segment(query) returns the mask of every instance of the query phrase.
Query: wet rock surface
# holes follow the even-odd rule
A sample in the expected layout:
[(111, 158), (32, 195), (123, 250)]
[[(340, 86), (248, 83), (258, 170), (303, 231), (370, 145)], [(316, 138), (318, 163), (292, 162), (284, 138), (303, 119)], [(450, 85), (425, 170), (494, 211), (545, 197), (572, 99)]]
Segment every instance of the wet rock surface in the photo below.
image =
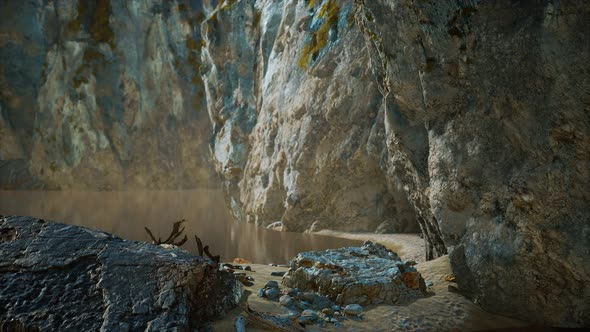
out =
[(305, 291), (313, 291), (326, 296), (332, 301), (339, 305), (354, 304), (368, 305), (381, 303), (394, 304), (425, 296), (426, 287), (423, 279), (410, 262), (404, 262), (398, 256), (381, 245), (367, 241), (362, 247), (353, 247), (334, 249), (318, 252), (307, 252), (301, 253), (291, 261), (291, 266), (281, 282), (284, 286)]
[(124, 240), (96, 230), (50, 222), (30, 217), (6, 217), (0, 220), (0, 322), (42, 331), (59, 330), (95, 331), (136, 331), (187, 330), (202, 327), (207, 321), (219, 318), (236, 305), (241, 293), (241, 287), (229, 273), (220, 271), (212, 263), (178, 248), (165, 249), (161, 246)]

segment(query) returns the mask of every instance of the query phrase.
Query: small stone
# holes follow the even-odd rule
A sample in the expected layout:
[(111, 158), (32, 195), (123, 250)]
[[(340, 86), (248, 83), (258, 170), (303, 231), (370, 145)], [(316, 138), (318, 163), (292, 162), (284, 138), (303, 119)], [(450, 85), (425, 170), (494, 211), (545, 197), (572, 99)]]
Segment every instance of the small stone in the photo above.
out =
[(296, 305), (300, 310), (304, 310), (308, 309), (311, 305), (308, 302), (302, 301), (298, 302), (297, 301)]
[(251, 264), (252, 262), (246, 259), (240, 258), (235, 258), (233, 261), (234, 264)]
[(427, 287), (431, 287), (435, 284), (431, 281), (427, 281), (429, 282), (426, 282), (426, 285)]
[(271, 276), (279, 276), (281, 277), (285, 275), (286, 271), (273, 271), (275, 272), (271, 272)]
[(338, 305), (333, 305), (332, 308), (333, 311), (341, 311), (342, 308)]
[(318, 316), (316, 312), (310, 309), (306, 309), (305, 311), (304, 309), (299, 318), (299, 322), (305, 324), (310, 324), (316, 322), (318, 318)]
[(361, 306), (357, 304), (348, 304), (344, 309), (344, 313), (350, 315), (358, 315), (362, 314), (363, 310), (362, 306)]
[(333, 310), (329, 308), (323, 308), (321, 312), (327, 315), (332, 316), (334, 314), (334, 310)]
[(278, 289), (279, 287), (279, 286), (278, 282), (274, 280), (272, 280), (268, 281), (265, 285), (264, 288), (274, 288)]
[(269, 288), (264, 291), (264, 293), (265, 297), (271, 299), (277, 298), (280, 294), (278, 288)]
[(316, 294), (312, 292), (304, 292), (302, 295), (302, 299), (308, 302), (313, 303), (316, 297)]
[(292, 305), (294, 301), (293, 298), (288, 295), (284, 295), (280, 297), (279, 301), (282, 306), (288, 307)]
[(288, 295), (292, 297), (295, 297), (299, 292), (299, 290), (295, 288), (291, 288), (287, 287), (283, 289), (282, 294)]

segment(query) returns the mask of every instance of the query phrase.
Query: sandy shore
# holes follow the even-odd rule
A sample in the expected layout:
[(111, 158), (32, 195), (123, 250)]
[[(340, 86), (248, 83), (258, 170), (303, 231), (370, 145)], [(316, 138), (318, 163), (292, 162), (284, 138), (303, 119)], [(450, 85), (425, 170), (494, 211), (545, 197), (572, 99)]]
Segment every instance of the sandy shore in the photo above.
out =
[(361, 241), (370, 241), (379, 243), (398, 254), (403, 260), (413, 260), (419, 263), (424, 261), (425, 247), (424, 240), (417, 234), (392, 234), (356, 233), (327, 230), (312, 233), (318, 235), (335, 237)]
[[(357, 240), (368, 240), (381, 243), (395, 251), (405, 260), (413, 259), (419, 263), (416, 267), (427, 282), (432, 282), (430, 289), (433, 295), (406, 303), (395, 305), (374, 305), (365, 307), (365, 319), (361, 321), (350, 320), (344, 320), (343, 325), (337, 328), (332, 325), (322, 328), (318, 325), (307, 326), (308, 331), (483, 331), (497, 329), (514, 328), (518, 329), (527, 326), (523, 322), (486, 312), (461, 295), (449, 291), (447, 286), (455, 284), (444, 280), (445, 275), (450, 274), (451, 270), (448, 257), (444, 256), (432, 261), (424, 262), (423, 257), (424, 247), (422, 239), (416, 235), (410, 234), (388, 234), (350, 233), (327, 231), (316, 233), (320, 235), (341, 237)], [(276, 280), (280, 283), (282, 278), (270, 276), (272, 271), (286, 271), (287, 267), (277, 267), (255, 264), (249, 264), (255, 272), (248, 272), (254, 279), (254, 285), (246, 288), (244, 298), (253, 310), (278, 314), (285, 314), (289, 311), (276, 302), (258, 298), (257, 293), (269, 280)], [(240, 314), (241, 309), (237, 308), (231, 312), (222, 320), (212, 324), (213, 331), (232, 331), (235, 318)], [(250, 325), (246, 331), (264, 331)]]

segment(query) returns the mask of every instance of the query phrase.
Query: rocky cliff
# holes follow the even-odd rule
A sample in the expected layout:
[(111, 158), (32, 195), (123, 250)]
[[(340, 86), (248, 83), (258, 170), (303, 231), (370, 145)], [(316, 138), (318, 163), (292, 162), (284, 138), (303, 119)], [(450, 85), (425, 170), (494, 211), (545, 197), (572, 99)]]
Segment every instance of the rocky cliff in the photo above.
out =
[(207, 1), (80, 1), (1, 1), (0, 9), (0, 185), (4, 188), (76, 188), (99, 189), (132, 188), (187, 188), (211, 185), (208, 144), (211, 133), (206, 111), (203, 86), (200, 76), (200, 24), (211, 4)]
[(282, 220), (285, 230), (296, 231), (331, 229), (362, 231), (402, 232), (418, 230), (414, 211), (395, 176), (388, 176), (388, 154), (385, 143), (384, 115), (380, 108), (382, 96), (368, 66), (370, 56), (365, 50), (363, 37), (355, 26), (352, 2), (252, 1), (225, 1), (211, 14), (202, 26), (204, 44), (203, 61), (206, 72), (204, 77), (209, 111), (214, 127), (213, 151), (217, 169), (224, 177), (224, 185), (232, 212), (238, 219), (263, 225)]
[(350, 230), (375, 230), (381, 223), (399, 231), (411, 226), (413, 208), (427, 243), (428, 259), (450, 252), (451, 264), (462, 292), (488, 310), (541, 323), (562, 326), (590, 325), (590, 102), (589, 61), (590, 4), (576, 1), (383, 1), (277, 1), (225, 1), (203, 23), (205, 82), (209, 113), (214, 125), (214, 155), (233, 213), (240, 219), (263, 224), (281, 219), (288, 230), (335, 228)]

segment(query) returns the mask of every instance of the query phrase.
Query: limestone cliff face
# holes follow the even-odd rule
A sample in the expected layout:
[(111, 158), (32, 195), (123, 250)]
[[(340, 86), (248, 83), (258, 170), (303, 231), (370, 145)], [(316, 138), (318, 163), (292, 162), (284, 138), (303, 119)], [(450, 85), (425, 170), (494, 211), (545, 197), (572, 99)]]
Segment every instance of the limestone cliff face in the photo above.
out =
[(411, 200), (422, 217), (450, 252), (451, 263), (461, 289), (484, 308), (535, 321), (564, 326), (590, 325), (590, 102), (588, 73), (590, 69), (590, 38), (584, 31), (590, 31), (590, 4), (585, 2), (521, 1), (441, 2), (435, 1), (359, 1), (356, 21), (366, 37), (377, 78), (388, 94), (385, 118), (387, 145), (400, 176), (411, 189)]
[(287, 230), (294, 231), (329, 229), (394, 232), (418, 230), (414, 211), (408, 202), (399, 182), (387, 176), (387, 155), (383, 114), (380, 110), (382, 96), (368, 66), (369, 57), (362, 36), (355, 27), (352, 2), (252, 1), (225, 1), (203, 23), (203, 37), (206, 47), (202, 58), (207, 71), (204, 77), (209, 111), (214, 127), (214, 154), (218, 171), (224, 176), (224, 185), (233, 214), (239, 219), (264, 225), (281, 220)]
[(0, 5), (0, 166), (1, 187), (18, 188), (42, 187), (49, 188), (183, 188), (207, 185), (210, 176), (207, 145), (211, 132), (204, 104), (204, 92), (200, 75), (200, 23), (211, 3), (198, 1), (3, 1)]
[(289, 230), (336, 228), (352, 230), (374, 230), (382, 220), (406, 215), (407, 205), (398, 188), (403, 187), (415, 211), (428, 246), (428, 259), (448, 252), (461, 291), (489, 310), (550, 325), (577, 326), (590, 325), (590, 94), (590, 62), (590, 3), (574, 1), (361, 1), (233, 1), (222, 4), (203, 24), (205, 76), (209, 112), (215, 127), (214, 153), (235, 216), (262, 224), (281, 219)]

